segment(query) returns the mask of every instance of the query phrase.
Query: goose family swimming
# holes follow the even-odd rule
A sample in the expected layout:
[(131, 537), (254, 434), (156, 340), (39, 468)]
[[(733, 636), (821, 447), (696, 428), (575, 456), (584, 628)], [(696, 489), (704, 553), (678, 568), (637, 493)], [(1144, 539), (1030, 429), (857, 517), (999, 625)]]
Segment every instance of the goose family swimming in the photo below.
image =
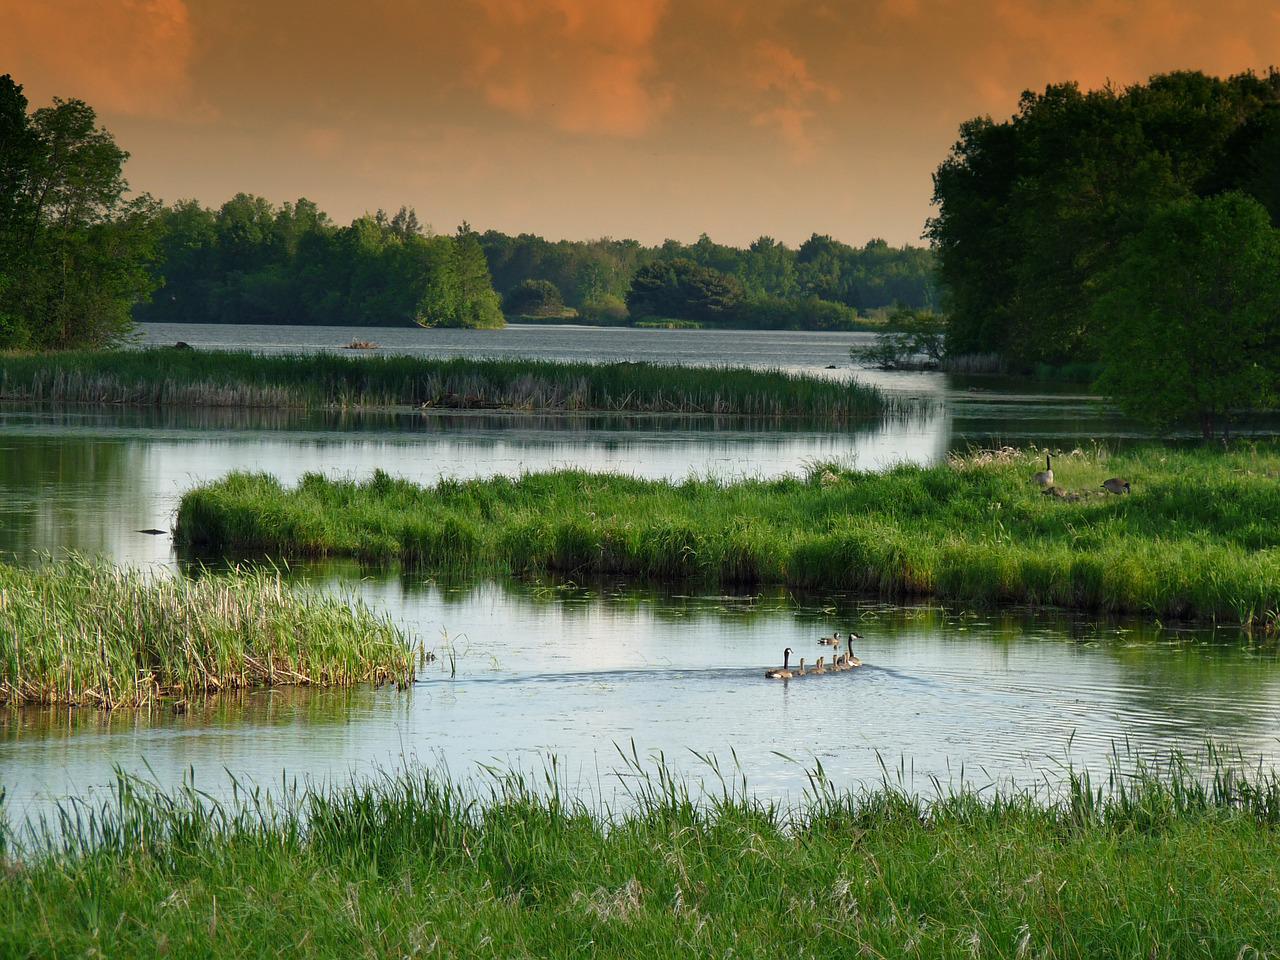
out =
[(793, 671), (790, 666), (790, 657), (793, 651), (790, 647), (784, 649), (782, 667), (766, 671), (764, 675), (766, 679), (780, 679), (787, 680), (795, 678), (816, 676), (842, 672), (864, 665), (861, 660), (854, 655), (852, 645), (854, 639), (862, 639), (858, 634), (850, 632), (845, 641), (846, 651), (842, 652), (837, 648), (833, 653), (829, 664), (825, 655), (818, 658), (813, 666), (806, 666), (806, 658), (800, 658), (798, 667)]

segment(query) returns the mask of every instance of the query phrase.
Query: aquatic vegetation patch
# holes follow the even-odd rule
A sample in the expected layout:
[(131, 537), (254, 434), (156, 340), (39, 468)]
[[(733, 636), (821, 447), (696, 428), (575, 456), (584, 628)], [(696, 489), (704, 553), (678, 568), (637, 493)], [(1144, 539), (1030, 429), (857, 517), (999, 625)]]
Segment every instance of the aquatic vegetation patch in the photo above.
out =
[(851, 380), (818, 379), (774, 370), (630, 363), (577, 363), (519, 359), (419, 358), (401, 355), (358, 356), (329, 354), (265, 355), (236, 351), (160, 349), (0, 355), (0, 401), (199, 406), (383, 408), (401, 406), (446, 409), (503, 409), (529, 411), (616, 411), (813, 418), (830, 422), (871, 417), (891, 412), (895, 404), (876, 389)]
[(273, 956), (282, 951), (310, 956), (621, 957), (741, 956), (1006, 957), (1263, 956), (1280, 938), (1280, 913), (1270, 908), (1280, 877), (1280, 786), (1274, 774), (1220, 765), (1198, 777), (1172, 760), (1096, 784), (1080, 773), (1054, 794), (1006, 787), (941, 786), (928, 798), (890, 779), (864, 788), (837, 790), (817, 771), (805, 796), (791, 805), (755, 798), (739, 780), (705, 794), (665, 768), (618, 771), (627, 797), (611, 810), (576, 799), (553, 771), (540, 778), (506, 774), (467, 784), (416, 767), (343, 786), (297, 786), (276, 797), (253, 789), (220, 804), (192, 786), (169, 792), (123, 776), (106, 796), (67, 803), (39, 829), (0, 831), (5, 861), (0, 894), (0, 952), (6, 955)]
[(51, 704), (134, 707), (216, 691), (285, 684), (347, 685), (359, 683), (410, 682), (414, 675), (414, 651), (401, 630), (360, 603), (289, 587), (271, 572), (242, 570), (190, 578), (121, 568), (75, 556), (31, 569), (0, 565), (0, 704)]
[[(675, 483), (569, 470), (419, 486), (380, 472), (362, 482), (309, 475), (291, 489), (266, 474), (236, 474), (189, 491), (180, 505), (176, 533), (179, 544), (190, 551), (282, 557), (342, 556), (471, 573), (610, 575), (731, 585), (764, 583), (873, 593), (889, 597), (926, 595), (964, 604), (1026, 603), (1182, 618), (1213, 619), (1273, 630), (1280, 615), (1280, 451), (1271, 444), (1226, 451), (1150, 448), (1122, 454), (1075, 451), (1053, 461), (1060, 497), (1044, 495), (1031, 476), (1044, 465), (1039, 453), (1009, 450), (977, 453), (934, 467), (901, 466), (882, 473), (859, 472), (834, 464), (816, 464), (805, 477), (730, 482), (698, 477)], [(1132, 493), (1114, 497), (1100, 487), (1112, 475), (1131, 480)]]

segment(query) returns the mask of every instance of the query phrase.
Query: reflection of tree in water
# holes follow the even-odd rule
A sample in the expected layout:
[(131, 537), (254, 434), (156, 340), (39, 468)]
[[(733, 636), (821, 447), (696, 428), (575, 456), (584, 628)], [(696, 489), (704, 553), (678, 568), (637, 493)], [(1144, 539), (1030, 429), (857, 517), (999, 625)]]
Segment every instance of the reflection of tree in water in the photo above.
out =
[(296, 724), (310, 726), (347, 724), (354, 710), (368, 709), (377, 698), (379, 714), (410, 711), (410, 699), (390, 688), (379, 691), (371, 688), (324, 688), (280, 686), (266, 690), (227, 693), (191, 699), (183, 715), (175, 715), (167, 704), (158, 704), (145, 710), (106, 710), (29, 707), (0, 711), (0, 745), (21, 743), (25, 738), (37, 741), (86, 735), (126, 734), (140, 727), (173, 727), (177, 729), (227, 728), (242, 734), (244, 726), (278, 728)]
[(9, 435), (0, 440), (0, 552), (7, 558), (31, 559), (43, 552), (72, 548), (91, 553), (108, 551), (118, 531), (118, 518), (142, 515), (145, 511), (145, 491), (138, 481), (143, 454), (140, 444), (114, 440), (79, 438), (41, 438)]

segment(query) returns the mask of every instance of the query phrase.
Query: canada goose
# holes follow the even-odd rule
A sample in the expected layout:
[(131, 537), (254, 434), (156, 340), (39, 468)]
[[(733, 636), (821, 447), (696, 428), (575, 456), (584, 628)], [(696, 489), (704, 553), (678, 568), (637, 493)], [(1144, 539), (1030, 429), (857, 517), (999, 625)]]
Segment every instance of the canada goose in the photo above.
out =
[(840, 642), (840, 636), (838, 632), (836, 632), (830, 637), (826, 637), (820, 638), (819, 643), (821, 645), (837, 646)]
[(1130, 492), (1130, 483), (1120, 478), (1109, 478), (1101, 484), (1102, 489), (1110, 493), (1120, 495)]
[(815, 668), (812, 672), (816, 674), (823, 674), (827, 671), (824, 665), (825, 657), (819, 657), (816, 662)]
[(862, 664), (861, 660), (854, 654), (852, 647), (852, 641), (854, 638), (861, 639), (857, 634), (850, 634), (847, 652), (845, 660), (846, 669), (852, 669), (856, 667), (860, 667)]
[(1051, 487), (1054, 482), (1054, 476), (1051, 464), (1051, 456), (1046, 452), (1046, 470), (1037, 472), (1033, 476), (1033, 481), (1042, 487)]
[(806, 675), (805, 658), (802, 657), (799, 662), (799, 667), (795, 675), (798, 676), (802, 676)]
[(792, 652), (792, 648), (788, 647), (784, 651), (784, 663), (782, 669), (776, 669), (766, 672), (765, 677), (773, 679), (790, 679), (793, 675), (789, 668), (789, 658)]

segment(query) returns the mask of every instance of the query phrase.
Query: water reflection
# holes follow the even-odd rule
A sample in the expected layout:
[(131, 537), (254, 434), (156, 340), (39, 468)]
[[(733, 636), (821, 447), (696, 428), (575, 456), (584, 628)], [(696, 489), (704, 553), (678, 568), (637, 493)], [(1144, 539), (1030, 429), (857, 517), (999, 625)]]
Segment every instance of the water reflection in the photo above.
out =
[(834, 431), (798, 422), (762, 422), (732, 418), (604, 417), (383, 414), (355, 416), (334, 413), (286, 414), (279, 411), (159, 410), (85, 408), (76, 410), (10, 407), (0, 411), (0, 556), (29, 559), (41, 551), (74, 547), (129, 562), (171, 563), (170, 540), (140, 535), (139, 529), (169, 529), (181, 495), (193, 486), (238, 470), (266, 470), (291, 484), (310, 471), (367, 478), (377, 468), (428, 485), (444, 477), (478, 477), (571, 467), (657, 478), (683, 478), (693, 473), (727, 478), (772, 476), (802, 472), (814, 461), (854, 462), (871, 467), (907, 459), (929, 462), (944, 454), (943, 437), (935, 414), (893, 419), (892, 424), (858, 424)]
[[(953, 775), (960, 765), (975, 775), (1028, 781), (1061, 775), (1058, 761), (1100, 766), (1118, 743), (1148, 755), (1173, 749), (1195, 751), (1211, 740), (1274, 759), (1280, 668), (1274, 648), (1251, 646), (1226, 631), (1169, 631), (1152, 624), (1098, 621), (1019, 611), (982, 615), (870, 604), (845, 596), (799, 596), (783, 591), (724, 596), (606, 584), (443, 583), (393, 576), (365, 580), (360, 591), (422, 637), (441, 655), (412, 690), (267, 691), (209, 701), (178, 717), (162, 711), (108, 717), (93, 711), (14, 711), (0, 715), (0, 779), (18, 809), (109, 782), (113, 763), (175, 784), (190, 767), (204, 786), (219, 787), (223, 768), (269, 786), (282, 775), (339, 778), (412, 759), (444, 763), (464, 775), (487, 763), (528, 768), (554, 753), (574, 780), (595, 784), (598, 770), (616, 767), (614, 746), (634, 743), (642, 755), (661, 751), (685, 771), (699, 772), (692, 750), (737, 755), (754, 789), (767, 795), (794, 793), (805, 783), (799, 762), (819, 760), (840, 784), (878, 777), (880, 758), (909, 757), (918, 777)], [(779, 685), (759, 676), (788, 645), (811, 660), (824, 652), (816, 637), (852, 623), (865, 638), (856, 648), (868, 666), (849, 673)], [(352, 588), (350, 568), (310, 567), (294, 573), (328, 590)]]

